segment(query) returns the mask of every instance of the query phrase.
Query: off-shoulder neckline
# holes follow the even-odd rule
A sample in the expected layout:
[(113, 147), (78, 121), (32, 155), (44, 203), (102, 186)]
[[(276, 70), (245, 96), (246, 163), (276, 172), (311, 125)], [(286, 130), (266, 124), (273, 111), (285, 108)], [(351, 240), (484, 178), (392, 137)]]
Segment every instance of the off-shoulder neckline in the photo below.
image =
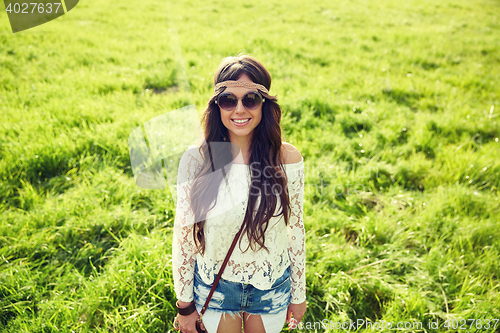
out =
[[(300, 162), (285, 164), (282, 165), (285, 167), (289, 167), (298, 166), (302, 164), (303, 164), (304, 160), (303, 161), (303, 157), (302, 157)], [(244, 166), (249, 167), (249, 164), (237, 163), (231, 163), (231, 165), (240, 165)]]
[[(295, 163), (283, 164), (284, 167), (300, 167), (304, 162), (304, 160), (302, 156), (301, 157), (301, 161)], [(249, 167), (249, 164), (237, 163), (230, 163), (230, 165), (240, 165), (244, 166)], [(189, 148), (189, 149), (194, 148), (199, 148), (199, 147), (195, 145), (191, 145)], [(200, 155), (199, 155), (200, 157), (202, 156)], [(198, 150), (197, 151), (199, 154)]]

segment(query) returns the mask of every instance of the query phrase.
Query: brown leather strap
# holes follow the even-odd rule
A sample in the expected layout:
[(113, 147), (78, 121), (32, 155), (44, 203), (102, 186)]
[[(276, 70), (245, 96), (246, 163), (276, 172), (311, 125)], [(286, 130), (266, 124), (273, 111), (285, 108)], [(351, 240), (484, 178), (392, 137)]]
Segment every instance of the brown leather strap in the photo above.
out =
[(178, 310), (178, 314), (182, 315), (183, 316), (187, 316), (191, 314), (196, 311), (196, 309), (195, 302), (191, 302), (188, 307), (179, 307), (178, 302), (177, 300), (176, 305), (176, 306)]
[(212, 286), (208, 296), (201, 311), (200, 316), (198, 319), (200, 321), (207, 308), (209, 303), (216, 288), (223, 272), (235, 247), (241, 233), (242, 233), (244, 226), (244, 222), (235, 236), (235, 237), (233, 241), (225, 258), (217, 276)]

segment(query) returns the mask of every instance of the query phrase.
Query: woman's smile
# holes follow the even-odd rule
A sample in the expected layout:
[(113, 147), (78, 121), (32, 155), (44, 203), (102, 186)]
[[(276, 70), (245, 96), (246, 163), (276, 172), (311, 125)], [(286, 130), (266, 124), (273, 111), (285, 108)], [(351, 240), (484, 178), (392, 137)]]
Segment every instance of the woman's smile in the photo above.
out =
[(251, 119), (252, 118), (244, 118), (238, 119), (234, 118), (230, 120), (237, 126), (244, 126), (248, 124)]

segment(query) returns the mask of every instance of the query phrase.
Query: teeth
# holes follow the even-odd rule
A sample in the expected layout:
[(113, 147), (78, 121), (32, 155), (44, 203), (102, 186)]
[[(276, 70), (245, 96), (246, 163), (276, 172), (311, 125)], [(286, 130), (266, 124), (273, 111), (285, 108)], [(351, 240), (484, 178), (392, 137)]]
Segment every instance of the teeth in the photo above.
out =
[(249, 121), (249, 119), (241, 120), (239, 120), (233, 119), (234, 122), (239, 123), (239, 124), (244, 123), (248, 121)]

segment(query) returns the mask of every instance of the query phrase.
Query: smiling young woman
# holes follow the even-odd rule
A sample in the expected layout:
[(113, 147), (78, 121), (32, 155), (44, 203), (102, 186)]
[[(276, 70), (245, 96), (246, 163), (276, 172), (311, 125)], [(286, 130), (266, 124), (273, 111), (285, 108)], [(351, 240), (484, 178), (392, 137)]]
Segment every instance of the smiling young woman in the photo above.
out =
[[(201, 320), (208, 332), (241, 332), (242, 324), (246, 333), (280, 332), (286, 320), (291, 326), (301, 321), (306, 309), (305, 282), (305, 233), (303, 220), (304, 164), (300, 152), (292, 145), (282, 141), (280, 124), (282, 112), (276, 98), (270, 95), (271, 76), (262, 63), (250, 56), (225, 58), (216, 72), (214, 80), (215, 90), (203, 115), (204, 144), (187, 151), (181, 159), (178, 178), (188, 181), (179, 185), (174, 230), (173, 253), (173, 275), (179, 313), (177, 320), (180, 330), (185, 333), (196, 332), (195, 324), (213, 284), (214, 293)], [(234, 238), (238, 240), (222, 273), (220, 281), (214, 283)], [(221, 173), (214, 169), (214, 165), (223, 165)]]

